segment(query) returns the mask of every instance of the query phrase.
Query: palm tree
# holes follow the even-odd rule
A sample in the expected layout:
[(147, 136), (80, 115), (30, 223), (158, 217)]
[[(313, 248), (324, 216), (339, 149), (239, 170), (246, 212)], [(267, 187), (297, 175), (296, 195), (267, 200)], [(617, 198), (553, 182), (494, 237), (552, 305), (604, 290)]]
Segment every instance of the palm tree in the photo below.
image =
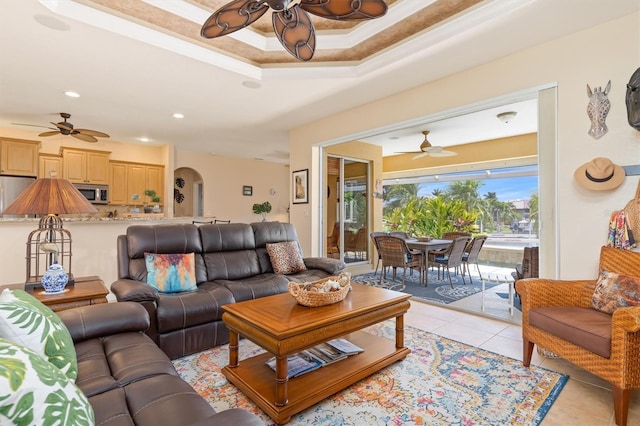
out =
[(484, 183), (480, 181), (468, 180), (462, 181), (455, 181), (449, 184), (446, 191), (445, 196), (447, 199), (460, 201), (464, 202), (468, 211), (474, 210), (480, 201), (479, 189)]
[(383, 198), (385, 202), (385, 211), (389, 211), (406, 204), (411, 200), (417, 198), (419, 189), (417, 184), (397, 184), (393, 185), (388, 185), (383, 187)]

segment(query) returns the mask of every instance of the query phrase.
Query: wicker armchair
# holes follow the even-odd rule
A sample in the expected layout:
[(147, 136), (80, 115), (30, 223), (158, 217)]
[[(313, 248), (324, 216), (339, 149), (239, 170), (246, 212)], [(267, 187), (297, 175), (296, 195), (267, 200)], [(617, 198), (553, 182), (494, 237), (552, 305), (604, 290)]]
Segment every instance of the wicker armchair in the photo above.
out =
[[(611, 383), (614, 402), (615, 419), (618, 426), (626, 426), (631, 390), (640, 386), (640, 306), (619, 308), (611, 316), (591, 308), (591, 299), (597, 280), (553, 280), (532, 278), (517, 281), (516, 286), (522, 302), (523, 365), (530, 366), (534, 344), (551, 351), (574, 364)], [(640, 277), (640, 253), (604, 247), (601, 249), (599, 269), (631, 276)], [(610, 346), (604, 345), (605, 354), (597, 354), (584, 348), (590, 339), (578, 339), (579, 332), (591, 331), (596, 327), (601, 330), (597, 338), (606, 343), (610, 337)], [(559, 331), (564, 325), (575, 331), (561, 338), (548, 330)], [(543, 310), (547, 316), (546, 325), (535, 320)], [(538, 326), (530, 325), (530, 319), (534, 320)], [(577, 340), (574, 344), (568, 340)]]
[(404, 289), (405, 285), (406, 269), (409, 268), (413, 269), (418, 268), (420, 275), (420, 280), (422, 283), (424, 260), (421, 252), (416, 250), (410, 250), (407, 246), (406, 242), (403, 238), (387, 235), (375, 236), (375, 239), (381, 256), (382, 266), (382, 270), (380, 280), (380, 285), (384, 276), (385, 280), (387, 267), (393, 267), (393, 279), (396, 280), (396, 269), (399, 267), (403, 268), (402, 288)]

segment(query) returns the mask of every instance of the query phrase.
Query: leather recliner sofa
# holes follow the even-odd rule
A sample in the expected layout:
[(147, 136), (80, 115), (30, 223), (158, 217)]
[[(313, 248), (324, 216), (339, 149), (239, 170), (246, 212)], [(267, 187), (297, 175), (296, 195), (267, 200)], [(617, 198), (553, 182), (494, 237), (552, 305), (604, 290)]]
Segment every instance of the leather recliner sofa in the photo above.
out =
[[(110, 286), (118, 301), (133, 301), (142, 304), (149, 313), (151, 323), (147, 333), (171, 359), (177, 358), (229, 342), (229, 333), (222, 320), (222, 305), (288, 292), (288, 281), (308, 282), (339, 274), (346, 267), (343, 261), (321, 257), (304, 258), (306, 270), (290, 275), (275, 274), (265, 244), (298, 240), (296, 231), (292, 224), (275, 222), (250, 223), (208, 224), (198, 226), (191, 224), (134, 225), (128, 228), (126, 235), (120, 235), (117, 240), (118, 262), (118, 279)], [(177, 293), (161, 293), (146, 283), (147, 274), (144, 252), (166, 254), (195, 253), (197, 291)]]
[(255, 426), (264, 424), (258, 417), (247, 411), (235, 408), (216, 413), (209, 403), (204, 399), (187, 383), (180, 378), (168, 357), (144, 332), (150, 326), (147, 312), (138, 304), (130, 302), (84, 306), (58, 312), (69, 331), (74, 342), (78, 363), (78, 373), (76, 384), (87, 397), (94, 411), (96, 425), (124, 426), (139, 425), (188, 426), (223, 425)]

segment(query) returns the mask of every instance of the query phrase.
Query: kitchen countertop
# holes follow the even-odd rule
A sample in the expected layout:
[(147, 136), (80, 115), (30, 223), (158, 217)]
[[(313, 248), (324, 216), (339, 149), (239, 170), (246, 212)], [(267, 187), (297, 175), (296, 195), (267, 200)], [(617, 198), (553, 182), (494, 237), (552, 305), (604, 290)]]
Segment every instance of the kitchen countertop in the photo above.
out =
[[(79, 216), (77, 217), (61, 217), (63, 222), (83, 223), (110, 222), (119, 223), (133, 221), (165, 221), (190, 222), (194, 220), (201, 221), (213, 221), (215, 218), (191, 217), (165, 217), (163, 213), (152, 214), (142, 214), (125, 213), (114, 218), (104, 217)], [(5, 223), (27, 222), (31, 222), (35, 223), (39, 222), (40, 218), (30, 218), (26, 217), (22, 218), (6, 218), (0, 217), (0, 224)]]

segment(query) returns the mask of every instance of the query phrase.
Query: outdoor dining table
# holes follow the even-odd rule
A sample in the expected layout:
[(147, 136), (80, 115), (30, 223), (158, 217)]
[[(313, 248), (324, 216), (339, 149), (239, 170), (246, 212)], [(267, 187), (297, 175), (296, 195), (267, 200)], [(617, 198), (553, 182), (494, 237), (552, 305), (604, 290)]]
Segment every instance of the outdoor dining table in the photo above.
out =
[(433, 239), (429, 241), (420, 241), (416, 239), (406, 239), (407, 248), (421, 250), (423, 253), (424, 264), (425, 278), (428, 271), (428, 253), (431, 251), (439, 251), (448, 248), (453, 242), (452, 240), (444, 239)]

